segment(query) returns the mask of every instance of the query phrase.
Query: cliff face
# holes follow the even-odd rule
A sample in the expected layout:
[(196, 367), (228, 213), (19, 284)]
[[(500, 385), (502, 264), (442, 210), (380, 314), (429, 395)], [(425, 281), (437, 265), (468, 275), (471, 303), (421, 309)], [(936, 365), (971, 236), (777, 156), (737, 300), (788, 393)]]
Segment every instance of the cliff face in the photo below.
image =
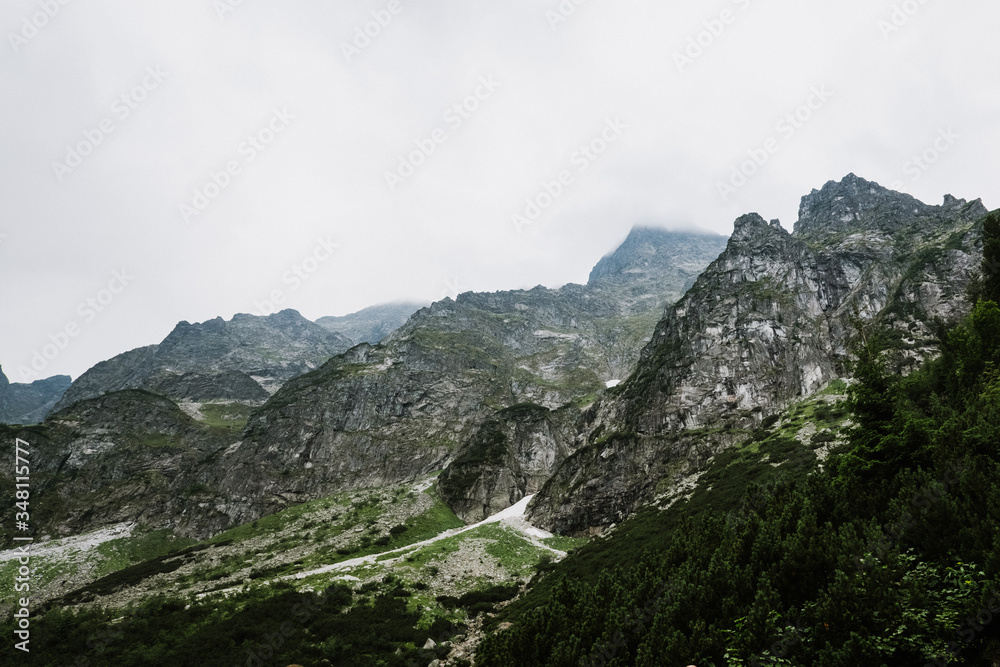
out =
[[(668, 257), (642, 273), (639, 287), (624, 273), (611, 271), (616, 279), (594, 279), (591, 284), (482, 294), (466, 293), (423, 308), (377, 346), (361, 345), (331, 360), (320, 369), (289, 382), (251, 418), (241, 442), (225, 454), (224, 475), (212, 481), (224, 497), (233, 499), (251, 515), (264, 511), (259, 500), (277, 494), (305, 498), (349, 488), (398, 482), (447, 467), (494, 413), (527, 402), (547, 410), (570, 404), (585, 405), (604, 389), (606, 382), (627, 376), (666, 305), (720, 251), (725, 239), (714, 235), (686, 235), (685, 267), (672, 267)], [(527, 459), (520, 461), (522, 472), (501, 473), (496, 465), (476, 477), (467, 466), (463, 479), (479, 479), (477, 490), (452, 488), (453, 498), (468, 498), (469, 507), (459, 510), (471, 518), (484, 507), (500, 509), (536, 485), (539, 475), (522, 471), (535, 465)], [(646, 255), (670, 254), (671, 232), (634, 230)], [(562, 458), (564, 445), (552, 445)]]
[(658, 325), (652, 340), (644, 349), (636, 371), (589, 412), (577, 440), (577, 450), (560, 467), (529, 508), (533, 521), (557, 531), (580, 531), (615, 523), (652, 497), (658, 485), (697, 470), (709, 456), (732, 443), (766, 416), (845, 374), (853, 322), (880, 319), (893, 328), (899, 345), (910, 365), (935, 352), (932, 331), (934, 318), (954, 319), (969, 308), (963, 292), (980, 258), (976, 222), (988, 212), (979, 201), (968, 203), (948, 196), (942, 206), (929, 206), (851, 175), (838, 183), (832, 182), (804, 198), (793, 234), (753, 213), (737, 219), (726, 251), (703, 272), (695, 284)]
[(480, 521), (514, 504), (527, 495), (537, 493), (556, 468), (571, 452), (575, 430), (576, 411), (570, 408), (554, 411), (530, 404), (523, 404), (499, 412), (486, 420), (456, 453), (455, 458), (439, 478), (438, 488), (442, 497), (459, 517), (468, 523)]
[(199, 324), (180, 323), (160, 344), (136, 349), (95, 365), (74, 382), (54, 408), (57, 412), (78, 401), (125, 389), (143, 388), (180, 400), (235, 400), (258, 403), (264, 400), (287, 380), (317, 367), (331, 357), (347, 350), (353, 343), (345, 337), (309, 321), (292, 309), (265, 317), (237, 314), (229, 321), (218, 318)]
[[(35, 427), (0, 426), (0, 434), (11, 441), (17, 437), (29, 442), (33, 488), (32, 501), (32, 525), (42, 534), (57, 536), (77, 534), (99, 527), (125, 521), (139, 522), (148, 526), (182, 526), (198, 513), (198, 487), (194, 486), (197, 468), (205, 463), (206, 457), (226, 446), (231, 436), (226, 429), (208, 427), (195, 421), (169, 399), (141, 390), (126, 390), (82, 401)], [(213, 527), (211, 516), (198, 516), (193, 532), (205, 532)], [(12, 486), (12, 479), (4, 478), (3, 487)]]
[(17, 424), (30, 424), (42, 421), (59, 400), (71, 383), (70, 376), (60, 375), (28, 383), (11, 383), (0, 368), (0, 423)]

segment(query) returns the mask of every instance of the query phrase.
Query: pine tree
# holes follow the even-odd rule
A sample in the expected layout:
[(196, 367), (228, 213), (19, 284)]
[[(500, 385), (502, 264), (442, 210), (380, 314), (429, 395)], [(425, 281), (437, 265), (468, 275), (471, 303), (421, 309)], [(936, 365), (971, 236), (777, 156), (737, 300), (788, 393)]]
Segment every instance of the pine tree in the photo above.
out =
[(994, 211), (985, 218), (983, 233), (983, 256), (981, 270), (983, 281), (983, 299), (993, 301), (1000, 304), (1000, 211)]

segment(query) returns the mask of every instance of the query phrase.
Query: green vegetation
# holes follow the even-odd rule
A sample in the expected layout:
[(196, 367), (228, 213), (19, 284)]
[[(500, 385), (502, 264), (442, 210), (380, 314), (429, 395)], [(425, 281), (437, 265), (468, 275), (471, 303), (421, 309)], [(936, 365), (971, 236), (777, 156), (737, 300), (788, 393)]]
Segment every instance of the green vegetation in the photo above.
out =
[[(1000, 623), (992, 619), (1000, 602), (1000, 451), (1000, 309), (992, 302), (980, 302), (966, 321), (945, 335), (940, 358), (902, 380), (885, 373), (886, 352), (877, 335), (862, 341), (849, 400), (854, 424), (846, 451), (834, 451), (822, 473), (811, 462), (812, 448), (789, 437), (809, 417), (832, 417), (838, 407), (807, 406), (736, 448), (718, 455), (691, 499), (667, 511), (643, 510), (608, 537), (579, 548), (492, 622), (509, 621), (513, 626), (486, 637), (476, 663), (488, 667), (504, 665), (806, 665), (854, 665), (995, 664), (1000, 657)], [(751, 464), (754, 459), (784, 460), (773, 478)]]
[[(429, 637), (440, 643), (463, 629), (442, 619), (427, 629), (418, 628), (419, 613), (408, 608), (408, 597), (413, 593), (397, 581), (389, 580), (375, 590), (355, 592), (340, 583), (318, 593), (299, 593), (286, 584), (250, 589), (237, 599), (217, 598), (203, 602), (155, 597), (125, 612), (93, 609), (74, 612), (55, 608), (43, 617), (32, 619), (31, 654), (16, 651), (8, 640), (0, 650), (0, 659), (6, 664), (40, 665), (59, 664), (95, 664), (141, 666), (186, 665), (278, 664), (318, 664), (323, 658), (337, 665), (403, 667), (413, 664), (424, 664), (447, 655), (449, 648), (420, 649)], [(11, 637), (11, 622), (6, 621), (3, 633)]]
[(202, 422), (210, 426), (238, 432), (245, 426), (248, 420), (251, 410), (248, 406), (237, 403), (206, 403), (201, 406), (200, 411), (203, 416)]
[[(209, 542), (245, 542), (254, 538), (266, 540), (265, 553), (273, 553), (313, 543), (314, 548), (301, 557), (298, 561), (255, 571), (252, 577), (273, 577), (312, 567), (331, 564), (402, 547), (431, 538), (448, 529), (461, 527), (465, 524), (429, 489), (422, 493), (434, 499), (427, 509), (388, 529), (387, 534), (380, 536), (373, 532), (374, 524), (384, 516), (390, 506), (399, 502), (411, 493), (408, 487), (403, 486), (359, 496), (343, 494), (296, 505), (279, 512), (231, 529), (212, 538)], [(222, 578), (247, 568), (256, 563), (233, 558), (219, 565), (198, 571), (188, 576), (187, 581)], [(367, 526), (368, 530), (346, 545), (337, 547), (327, 545), (330, 541), (357, 526)]]
[(170, 529), (164, 529), (137, 536), (123, 537), (103, 543), (97, 547), (97, 552), (101, 556), (97, 569), (98, 576), (102, 576), (141, 562), (163, 556), (195, 544), (196, 540), (175, 537)]
[(460, 596), (437, 596), (436, 601), (446, 608), (464, 608), (471, 617), (480, 613), (492, 611), (497, 603), (507, 601), (516, 595), (520, 589), (517, 585), (500, 585), (477, 591), (471, 591)]
[(990, 300), (996, 303), (1000, 303), (1000, 211), (993, 211), (983, 222), (984, 229), (983, 233), (984, 243), (982, 267), (983, 285), (982, 298)]
[(588, 538), (578, 538), (555, 535), (553, 537), (541, 539), (541, 542), (552, 548), (565, 552), (569, 552), (589, 542)]

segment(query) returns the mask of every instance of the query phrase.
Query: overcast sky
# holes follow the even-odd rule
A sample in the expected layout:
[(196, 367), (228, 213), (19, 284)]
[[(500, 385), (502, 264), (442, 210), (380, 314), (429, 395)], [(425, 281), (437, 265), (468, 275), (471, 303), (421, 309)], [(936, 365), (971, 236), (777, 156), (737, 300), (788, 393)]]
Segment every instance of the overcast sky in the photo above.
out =
[(585, 281), (590, 268), (638, 223), (701, 228), (728, 235), (737, 216), (753, 210), (792, 229), (801, 195), (852, 172), (938, 204), (946, 192), (996, 207), (1000, 146), (1000, 4), (993, 0), (733, 0), (652, 2), (636, 0), (387, 0), (336, 2), (313, 0), (4, 0), (0, 17), (0, 305), (0, 363), (13, 382), (82, 371), (122, 351), (160, 341), (180, 319), (195, 322), (239, 312), (267, 312), (271, 295), (312, 319), (399, 299), (433, 300), (465, 290), (488, 291)]

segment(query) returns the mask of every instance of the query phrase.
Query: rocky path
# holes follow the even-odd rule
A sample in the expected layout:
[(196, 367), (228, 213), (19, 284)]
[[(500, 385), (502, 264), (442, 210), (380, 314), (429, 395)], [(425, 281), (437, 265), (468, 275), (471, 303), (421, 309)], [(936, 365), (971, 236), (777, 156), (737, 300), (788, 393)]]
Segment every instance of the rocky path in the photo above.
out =
[[(552, 534), (532, 526), (523, 518), (526, 508), (534, 495), (528, 495), (515, 504), (477, 523), (444, 531), (433, 538), (381, 553), (373, 554), (332, 564), (282, 577), (282, 579), (300, 579), (315, 575), (349, 569), (376, 562), (387, 564), (399, 561), (413, 551), (447, 538), (470, 531), (487, 524), (498, 522), (519, 532), (530, 542), (537, 547), (550, 551), (560, 558), (567, 554), (542, 543), (541, 539), (552, 537)], [(385, 557), (392, 554), (399, 554), (391, 558)]]

